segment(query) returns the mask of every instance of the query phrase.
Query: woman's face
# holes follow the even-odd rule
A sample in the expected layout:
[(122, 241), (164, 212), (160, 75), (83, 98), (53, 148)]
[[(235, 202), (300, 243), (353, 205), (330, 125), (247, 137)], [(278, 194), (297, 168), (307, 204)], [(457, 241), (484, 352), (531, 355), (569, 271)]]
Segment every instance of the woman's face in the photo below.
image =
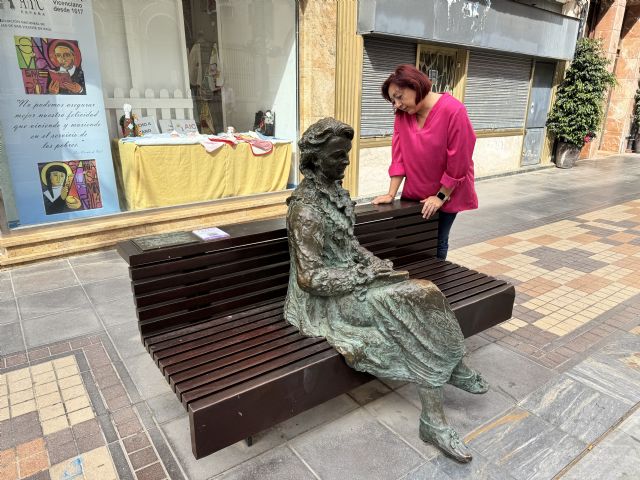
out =
[(343, 179), (345, 170), (349, 163), (348, 153), (351, 149), (352, 145), (351, 141), (344, 137), (336, 136), (329, 139), (325, 144), (323, 148), (317, 157), (317, 163), (324, 176), (331, 181)]
[(393, 104), (393, 107), (409, 114), (414, 114), (417, 112), (416, 97), (416, 92), (409, 88), (402, 88), (391, 82), (388, 92)]

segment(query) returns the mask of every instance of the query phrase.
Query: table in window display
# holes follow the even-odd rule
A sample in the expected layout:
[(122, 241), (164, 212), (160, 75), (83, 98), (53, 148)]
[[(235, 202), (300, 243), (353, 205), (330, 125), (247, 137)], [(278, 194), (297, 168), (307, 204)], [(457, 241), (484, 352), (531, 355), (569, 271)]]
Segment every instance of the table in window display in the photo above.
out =
[(271, 153), (255, 156), (249, 144), (241, 143), (233, 147), (225, 145), (209, 154), (200, 144), (184, 145), (139, 145), (119, 142), (118, 147), (119, 155), (114, 155), (114, 165), (117, 177), (122, 209), (133, 210), (185, 204), (222, 198), (285, 190), (291, 169), (291, 143), (274, 143)]

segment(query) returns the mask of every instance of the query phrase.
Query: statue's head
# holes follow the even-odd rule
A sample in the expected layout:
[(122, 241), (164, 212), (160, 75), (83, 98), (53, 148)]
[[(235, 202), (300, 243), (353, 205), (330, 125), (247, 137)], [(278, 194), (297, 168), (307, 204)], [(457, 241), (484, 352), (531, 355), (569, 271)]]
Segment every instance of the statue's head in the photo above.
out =
[(353, 128), (348, 125), (333, 118), (328, 117), (320, 120), (309, 127), (304, 133), (298, 143), (300, 151), (300, 170), (306, 178), (315, 178), (331, 182), (343, 179), (346, 167), (350, 164), (348, 154), (351, 149), (354, 132)]

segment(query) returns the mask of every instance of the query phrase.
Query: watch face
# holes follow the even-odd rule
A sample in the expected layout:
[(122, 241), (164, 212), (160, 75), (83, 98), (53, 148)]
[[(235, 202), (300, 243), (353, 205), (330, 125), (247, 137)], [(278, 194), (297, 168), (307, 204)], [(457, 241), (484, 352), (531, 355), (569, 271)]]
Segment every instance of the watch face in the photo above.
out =
[(438, 192), (436, 196), (439, 198), (439, 199), (444, 201), (446, 199), (446, 195), (442, 192)]

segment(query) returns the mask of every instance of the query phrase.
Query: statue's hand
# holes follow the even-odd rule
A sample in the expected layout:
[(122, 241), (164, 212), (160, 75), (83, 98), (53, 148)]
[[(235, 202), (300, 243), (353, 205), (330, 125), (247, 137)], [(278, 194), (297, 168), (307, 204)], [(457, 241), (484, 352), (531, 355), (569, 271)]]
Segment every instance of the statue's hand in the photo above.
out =
[(389, 260), (382, 260), (377, 257), (373, 257), (370, 263), (370, 267), (373, 269), (376, 274), (382, 273), (389, 272), (393, 271), (393, 263)]

